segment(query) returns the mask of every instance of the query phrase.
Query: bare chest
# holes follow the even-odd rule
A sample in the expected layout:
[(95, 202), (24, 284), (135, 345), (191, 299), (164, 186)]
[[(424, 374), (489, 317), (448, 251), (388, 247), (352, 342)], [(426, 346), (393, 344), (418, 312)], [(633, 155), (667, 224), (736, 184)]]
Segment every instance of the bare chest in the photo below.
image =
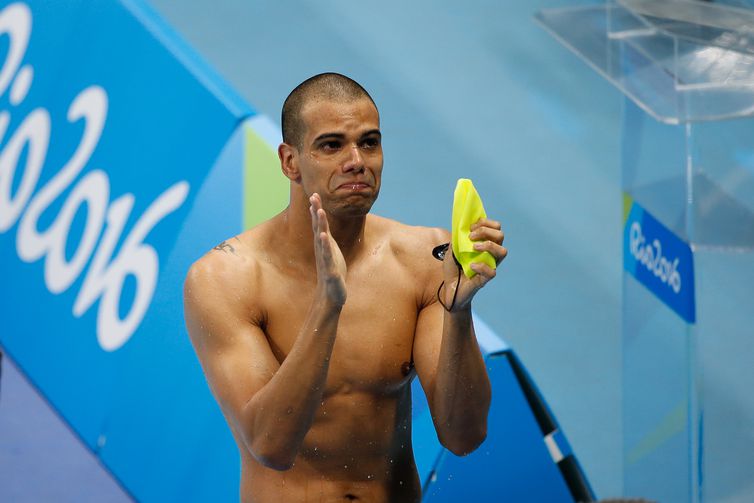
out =
[[(417, 303), (416, 286), (398, 265), (383, 261), (350, 270), (346, 280), (347, 300), (340, 316), (335, 343), (330, 361), (325, 395), (360, 391), (381, 394), (389, 393), (407, 382), (412, 362), (413, 341), (418, 310)], [(290, 271), (278, 271), (275, 275), (276, 286), (265, 298), (266, 326), (265, 331), (274, 352), (281, 362), (291, 350), (313, 302), (316, 283), (315, 277), (309, 277)]]

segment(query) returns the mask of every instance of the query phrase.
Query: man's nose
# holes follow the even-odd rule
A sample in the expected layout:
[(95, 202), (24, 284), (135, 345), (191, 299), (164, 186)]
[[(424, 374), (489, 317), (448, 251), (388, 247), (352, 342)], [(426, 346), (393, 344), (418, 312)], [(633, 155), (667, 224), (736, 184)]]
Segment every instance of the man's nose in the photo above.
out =
[(348, 157), (345, 162), (343, 166), (343, 171), (347, 172), (356, 170), (359, 171), (364, 169), (364, 162), (362, 153), (358, 145), (352, 145), (348, 150)]

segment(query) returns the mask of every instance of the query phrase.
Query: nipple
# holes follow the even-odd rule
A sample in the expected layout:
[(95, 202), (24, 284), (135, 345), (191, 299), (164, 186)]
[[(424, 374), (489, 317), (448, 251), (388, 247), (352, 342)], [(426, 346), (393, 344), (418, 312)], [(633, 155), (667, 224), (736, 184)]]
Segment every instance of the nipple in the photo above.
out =
[(406, 361), (401, 365), (401, 372), (404, 377), (409, 375), (414, 366), (413, 361), (410, 362)]

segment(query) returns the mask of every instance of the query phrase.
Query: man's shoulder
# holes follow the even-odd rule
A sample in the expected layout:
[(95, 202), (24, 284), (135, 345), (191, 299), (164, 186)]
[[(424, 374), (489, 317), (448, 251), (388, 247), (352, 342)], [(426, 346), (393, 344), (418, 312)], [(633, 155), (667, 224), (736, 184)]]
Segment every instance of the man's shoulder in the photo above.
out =
[(213, 247), (191, 265), (187, 275), (186, 282), (205, 287), (220, 285), (227, 287), (240, 283), (248, 284), (259, 273), (258, 258), (260, 254), (258, 244), (265, 241), (261, 237), (266, 230), (263, 224), (230, 238), (224, 240)]
[[(260, 240), (258, 236), (259, 229), (251, 229), (219, 243), (192, 264), (187, 273), (184, 284), (184, 308), (187, 319), (223, 319), (231, 324), (233, 320), (258, 321), (264, 319), (259, 297), (249, 293), (259, 291), (258, 287), (261, 281), (260, 251), (256, 249)], [(193, 338), (202, 338), (203, 331), (196, 329), (190, 332)]]
[(450, 233), (443, 228), (410, 225), (394, 220), (374, 215), (374, 224), (383, 235), (388, 236), (391, 247), (397, 256), (409, 259), (414, 258), (424, 259), (428, 257), (434, 247), (450, 241)]

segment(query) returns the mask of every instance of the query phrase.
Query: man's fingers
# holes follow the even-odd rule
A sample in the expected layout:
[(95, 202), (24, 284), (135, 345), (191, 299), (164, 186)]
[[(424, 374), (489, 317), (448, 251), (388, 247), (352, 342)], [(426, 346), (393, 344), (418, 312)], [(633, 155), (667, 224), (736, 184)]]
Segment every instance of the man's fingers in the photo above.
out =
[(330, 246), (330, 242), (328, 234), (324, 232), (320, 232), (318, 235), (321, 246), (322, 254), (322, 258), (325, 264), (329, 265), (332, 261), (332, 251)]
[(316, 234), (317, 231), (318, 221), (313, 205), (310, 205), (309, 209), (311, 217), (311, 224), (313, 233)]
[(321, 232), (329, 233), (329, 227), (325, 211), (322, 206), (320, 197), (318, 193), (314, 193), (309, 199), (310, 203), (310, 212), (312, 216), (312, 225), (314, 233)]
[(321, 201), (318, 194), (314, 193), (309, 199), (310, 205), (310, 212), (312, 219), (312, 229), (314, 234), (316, 234), (318, 230), (318, 211), (321, 207)]
[(310, 203), (313, 208), (316, 214), (318, 210), (322, 208), (321, 198), (320, 198), (319, 194), (315, 193), (309, 198)]
[(480, 227), (489, 227), (496, 230), (500, 230), (501, 226), (500, 222), (485, 218), (482, 218), (470, 226), (470, 230), (473, 231)]
[(469, 265), (473, 271), (477, 273), (477, 275), (481, 277), (481, 287), (496, 276), (496, 270), (484, 263), (478, 262), (473, 262)]
[(323, 233), (329, 234), (329, 226), (325, 210), (321, 208), (317, 210), (318, 224), (318, 231)]
[(490, 227), (482, 226), (483, 227), (478, 227), (470, 232), (469, 237), (472, 241), (488, 240), (498, 244), (502, 244), (504, 240), (504, 234), (502, 230)]
[(331, 238), (326, 212), (322, 207), (321, 199), (318, 193), (314, 193), (309, 199), (311, 204), (310, 209), (312, 216), (312, 223), (314, 235), (316, 236), (315, 249), (315, 254), (319, 249), (319, 255), (326, 267), (330, 268), (333, 263), (333, 254)]
[(319, 194), (315, 192), (310, 197), (310, 202), (318, 208), (321, 207), (321, 199)]
[(507, 255), (507, 249), (500, 245), (491, 241), (483, 241), (479, 242), (474, 242), (474, 249), (477, 251), (486, 251), (493, 255), (496, 259), (496, 263), (499, 264)]

